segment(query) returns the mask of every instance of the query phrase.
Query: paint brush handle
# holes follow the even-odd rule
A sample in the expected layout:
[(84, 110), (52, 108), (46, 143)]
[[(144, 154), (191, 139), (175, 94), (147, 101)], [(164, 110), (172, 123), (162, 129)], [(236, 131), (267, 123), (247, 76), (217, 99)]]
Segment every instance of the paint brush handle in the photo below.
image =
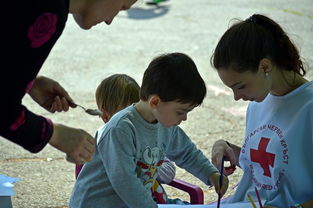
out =
[(253, 207), (253, 208), (257, 208), (251, 196), (248, 194), (247, 196)]
[(221, 195), (220, 191), (221, 193), (221, 189), (223, 182), (223, 178), (224, 162), (225, 158), (223, 156), (221, 164), (221, 168), (219, 182), (220, 189), (218, 195), (218, 197), (217, 208), (220, 208)]
[(255, 186), (256, 197), (257, 195), (258, 202), (260, 206), (260, 208), (263, 208), (262, 204), (258, 191), (256, 187)]

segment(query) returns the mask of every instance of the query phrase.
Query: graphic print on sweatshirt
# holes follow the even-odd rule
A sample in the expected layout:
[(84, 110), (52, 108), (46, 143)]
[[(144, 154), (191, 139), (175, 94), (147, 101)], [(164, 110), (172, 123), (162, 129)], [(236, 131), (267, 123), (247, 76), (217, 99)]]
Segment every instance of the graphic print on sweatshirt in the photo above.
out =
[(288, 145), (284, 137), (284, 132), (278, 127), (274, 125), (269, 124), (265, 124), (257, 128), (250, 132), (247, 132), (246, 136), (245, 141), (241, 149), (240, 160), (246, 161), (243, 168), (250, 171), (254, 184), (259, 188), (267, 190), (275, 190), (279, 189), (280, 185), (284, 179), (286, 171), (288, 168), (288, 162), (289, 158), (288, 151)]
[(155, 182), (157, 175), (158, 168), (161, 166), (164, 161), (164, 154), (159, 147), (154, 147), (152, 148), (148, 146), (143, 150), (141, 159), (137, 163), (137, 172), (140, 179), (141, 177), (144, 186), (148, 189), (150, 189)]

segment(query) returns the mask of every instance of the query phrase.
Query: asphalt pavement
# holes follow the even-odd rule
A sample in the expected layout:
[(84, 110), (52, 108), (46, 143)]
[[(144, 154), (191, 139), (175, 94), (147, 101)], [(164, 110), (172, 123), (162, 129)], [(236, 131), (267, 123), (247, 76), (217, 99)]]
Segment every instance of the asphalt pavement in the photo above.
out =
[[(90, 30), (86, 31), (80, 29), (70, 16), (63, 34), (51, 52), (40, 73), (59, 81), (77, 103), (90, 108), (96, 108), (94, 93), (97, 86), (103, 78), (114, 73), (124, 73), (133, 76), (140, 84), (143, 72), (152, 58), (162, 53), (173, 52), (184, 52), (193, 58), (206, 82), (208, 89), (208, 94), (203, 105), (198, 109), (191, 113), (187, 121), (183, 123), (182, 127), (209, 158), (212, 144), (216, 139), (225, 138), (240, 145), (244, 131), (246, 102), (241, 101), (235, 102), (229, 89), (223, 86), (216, 73), (210, 65), (210, 57), (219, 39), (231, 23), (234, 18), (245, 19), (255, 13), (265, 14), (275, 20), (283, 27), (298, 46), (302, 56), (310, 67), (313, 63), (313, 0), (223, 0), (219, 1), (207, 0), (170, 0), (158, 6), (146, 5), (143, 0), (139, 0), (130, 10), (120, 12), (111, 25), (99, 24)], [(55, 208), (66, 207), (75, 180), (74, 175), (74, 165), (64, 160), (64, 154), (47, 145), (45, 149), (37, 154), (32, 154), (2, 138), (0, 138), (0, 173), (22, 179), (13, 187), (17, 194), (12, 198), (13, 208)], [(66, 113), (50, 114), (36, 105), (29, 97), (25, 96), (23, 103), (34, 112), (49, 117), (55, 122), (84, 129), (93, 135), (102, 123), (100, 119), (86, 114), (79, 108), (72, 109)], [(177, 177), (193, 183), (200, 184), (182, 170), (178, 170)], [(216, 199), (215, 195), (205, 197), (206, 202)], [(312, 80), (313, 74), (310, 70), (306, 78)], [(238, 181), (240, 174), (235, 178), (229, 180)], [(203, 187), (207, 193), (211, 193), (210, 189)]]

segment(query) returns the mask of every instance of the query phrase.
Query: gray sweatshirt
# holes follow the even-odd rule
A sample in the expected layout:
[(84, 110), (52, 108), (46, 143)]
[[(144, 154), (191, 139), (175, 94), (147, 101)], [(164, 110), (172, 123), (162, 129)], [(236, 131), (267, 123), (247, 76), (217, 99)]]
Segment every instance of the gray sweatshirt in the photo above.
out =
[(180, 127), (176, 126), (170, 128), (166, 128), (159, 123), (153, 124), (146, 122), (137, 111), (134, 106), (130, 106), (114, 115), (107, 124), (98, 130), (97, 136), (98, 142), (96, 152), (92, 161), (85, 164), (78, 177), (73, 189), (69, 204), (69, 208), (122, 208), (126, 207), (135, 208), (156, 208), (157, 206), (151, 195), (151, 188), (158, 175), (158, 171), (164, 159), (165, 155), (180, 167), (186, 170), (201, 180), (209, 186), (209, 176), (217, 170), (184, 132)]

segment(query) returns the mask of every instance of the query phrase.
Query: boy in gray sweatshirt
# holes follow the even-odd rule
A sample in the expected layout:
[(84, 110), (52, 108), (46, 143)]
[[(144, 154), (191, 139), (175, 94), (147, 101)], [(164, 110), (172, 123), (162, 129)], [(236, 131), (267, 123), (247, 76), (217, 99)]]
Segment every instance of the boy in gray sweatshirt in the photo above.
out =
[(187, 113), (201, 104), (206, 94), (205, 84), (199, 73), (195, 64), (187, 55), (180, 53), (170, 53), (155, 58), (149, 65), (144, 74), (140, 91), (140, 101), (115, 114), (105, 126), (98, 131), (98, 143), (96, 152), (92, 161), (85, 164), (76, 181), (69, 204), (69, 208), (122, 208), (126, 207), (137, 208), (156, 208), (157, 204), (150, 193), (158, 191), (158, 183), (156, 179), (158, 175), (158, 170), (163, 162), (165, 155), (172, 161), (198, 178), (208, 185), (214, 185), (217, 193), (225, 194), (228, 186), (228, 179), (224, 176), (222, 188), (219, 184), (219, 172), (196, 146), (178, 125), (187, 118)]

